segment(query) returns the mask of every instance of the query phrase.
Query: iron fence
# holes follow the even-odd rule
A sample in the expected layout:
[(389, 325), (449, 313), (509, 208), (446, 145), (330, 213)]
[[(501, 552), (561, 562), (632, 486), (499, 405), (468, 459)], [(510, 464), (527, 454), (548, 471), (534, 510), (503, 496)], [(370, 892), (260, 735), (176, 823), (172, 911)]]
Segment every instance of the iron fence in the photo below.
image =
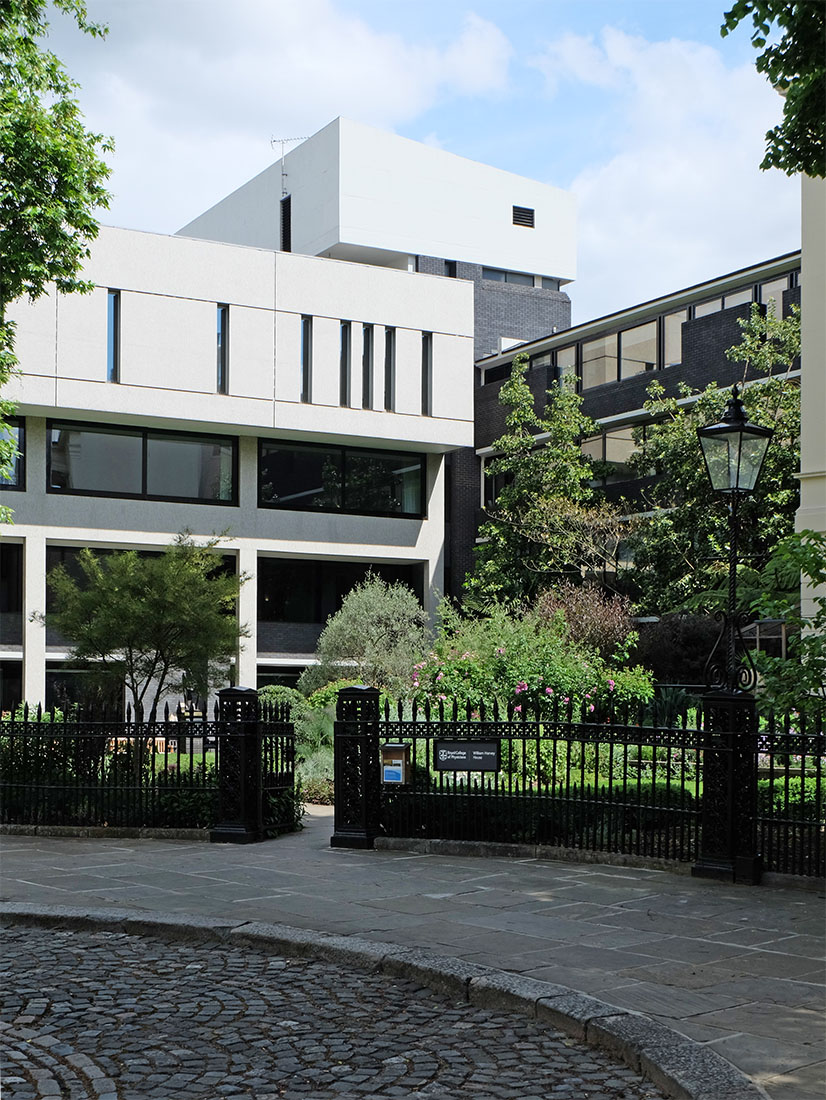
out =
[(356, 711), (341, 697), (336, 732), (336, 843), (345, 844), (362, 833), (369, 844), (374, 836), (512, 843), (696, 863), (702, 847), (704, 779), (711, 784), (703, 765), (712, 759), (725, 770), (730, 755), (733, 775), (756, 775), (756, 790), (730, 794), (747, 802), (766, 870), (810, 876), (824, 876), (824, 763), (826, 744), (822, 709), (811, 710), (806, 718), (761, 719), (758, 735), (750, 741), (758, 767), (737, 772), (733, 769), (742, 752), (742, 739), (729, 743), (713, 729), (701, 704), (669, 715), (666, 725), (657, 709), (563, 705), (556, 703), (533, 713), (524, 708), (424, 706), (402, 705), (366, 714), (363, 697)]
[[(226, 761), (231, 757), (236, 731), (216, 705), (212, 716), (180, 708), (147, 717), (128, 708), (125, 719), (100, 713), (22, 708), (0, 720), (0, 823), (7, 825), (142, 828), (213, 828), (222, 816), (222, 789), (226, 784)], [(296, 826), (296, 800), (294, 790), (294, 734), (286, 706), (259, 706), (252, 733), (251, 772), (256, 779), (252, 787), (243, 785), (234, 792), (243, 802), (256, 798), (254, 812), (242, 806), (240, 811), (256, 817), (262, 835), (271, 835)]]

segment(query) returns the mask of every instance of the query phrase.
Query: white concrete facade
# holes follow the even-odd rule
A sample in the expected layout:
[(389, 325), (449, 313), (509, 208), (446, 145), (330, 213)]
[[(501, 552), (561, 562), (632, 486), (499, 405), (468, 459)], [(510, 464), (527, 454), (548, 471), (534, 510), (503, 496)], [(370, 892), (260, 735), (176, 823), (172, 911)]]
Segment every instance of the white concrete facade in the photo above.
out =
[[(576, 216), (573, 196), (565, 191), (340, 117), (285, 155), (283, 166), (280, 160), (178, 231), (183, 235), (269, 248), (281, 248), (279, 206), (283, 194), (290, 194), (292, 251), (405, 269), (409, 256), (424, 255), (571, 281), (576, 275)], [(513, 207), (526, 208), (534, 212), (534, 227), (514, 224)]]
[[(801, 449), (800, 504), (796, 519), (797, 530), (807, 529), (826, 534), (826, 397), (826, 180), (802, 176), (801, 334), (802, 389), (801, 410)], [(804, 584), (801, 593), (801, 608), (803, 616), (811, 616), (815, 613), (814, 591)]]
[[(469, 283), (209, 241), (102, 228), (84, 273), (96, 286), (91, 295), (51, 296), (14, 306), (21, 373), (6, 390), (25, 426), (25, 491), (4, 491), (3, 499), (14, 511), (14, 523), (1, 531), (4, 543), (22, 546), (23, 645), (0, 638), (0, 660), (22, 662), (22, 697), (35, 704), (45, 699), (46, 662), (61, 660), (66, 651), (47, 645), (45, 628), (30, 616), (46, 608), (47, 547), (159, 548), (186, 526), (198, 537), (229, 531), (223, 546), (251, 578), (243, 588), (238, 615), (251, 631), (238, 657), (237, 683), (254, 686), (259, 664), (301, 663), (296, 655), (262, 652), (257, 634), (257, 575), (260, 558), (349, 563), (384, 563), (421, 569), (426, 607), (432, 610), (442, 586), (444, 543), (444, 453), (471, 444), (473, 436), (473, 298)], [(202, 503), (60, 491), (48, 488), (48, 420), (95, 426), (207, 434), (233, 441), (237, 454), (234, 501)], [(296, 444), (313, 443), (424, 456), (424, 515), (410, 516), (273, 508), (259, 505), (259, 440)], [(110, 290), (120, 292), (119, 379), (108, 381), (107, 308)], [(352, 407), (340, 406), (340, 322), (352, 324)], [(228, 392), (217, 393), (216, 310), (228, 305)], [(362, 326), (373, 326), (373, 407), (362, 408)], [(384, 408), (384, 331), (395, 329), (395, 400), (392, 412)], [(312, 324), (312, 401), (302, 401), (302, 318)], [(431, 416), (422, 412), (422, 334), (432, 334)]]

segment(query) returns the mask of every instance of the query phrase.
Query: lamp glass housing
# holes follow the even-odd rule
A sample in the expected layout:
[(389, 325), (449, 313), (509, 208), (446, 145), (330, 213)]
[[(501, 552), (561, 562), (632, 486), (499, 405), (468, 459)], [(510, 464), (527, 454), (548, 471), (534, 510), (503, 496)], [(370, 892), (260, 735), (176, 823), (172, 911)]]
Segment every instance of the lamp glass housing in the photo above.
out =
[(701, 446), (710, 481), (714, 490), (723, 493), (751, 493), (755, 488), (773, 431), (747, 423), (740, 426), (722, 423), (698, 431)]

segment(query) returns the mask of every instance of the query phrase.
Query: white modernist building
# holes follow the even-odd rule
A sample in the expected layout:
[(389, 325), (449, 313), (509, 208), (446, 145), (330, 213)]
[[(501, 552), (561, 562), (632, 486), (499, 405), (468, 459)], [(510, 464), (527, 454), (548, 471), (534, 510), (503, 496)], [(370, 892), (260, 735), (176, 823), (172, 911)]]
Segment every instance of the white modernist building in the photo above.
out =
[(21, 460), (3, 501), (14, 508), (14, 523), (2, 532), (4, 596), (0, 658), (8, 703), (14, 693), (35, 703), (47, 698), (47, 682), (63, 675), (67, 647), (30, 616), (48, 607), (46, 572), (50, 565), (71, 559), (79, 547), (152, 549), (164, 546), (184, 527), (201, 536), (229, 530), (224, 549), (251, 578), (243, 587), (238, 616), (252, 630), (238, 657), (237, 681), (248, 686), (272, 672), (306, 664), (323, 621), (370, 565), (417, 588), (429, 608), (442, 585), (444, 541), (444, 453), (472, 442), (472, 288), (466, 282), (259, 249), (115, 229), (102, 229), (85, 272), (96, 285), (91, 295), (50, 295), (15, 309), (21, 375), (8, 388), (17, 403)]
[(368, 569), (411, 584), (431, 611), (445, 584), (445, 455), (473, 445), (474, 345), (487, 349), (569, 324), (570, 303), (561, 286), (574, 276), (573, 210), (571, 197), (557, 189), (339, 118), (172, 237), (103, 227), (84, 272), (96, 287), (90, 295), (50, 295), (14, 308), (21, 373), (6, 392), (18, 405), (19, 462), (2, 498), (14, 511), (14, 524), (0, 531), (0, 703), (48, 701), (71, 675), (66, 642), (31, 616), (49, 609), (46, 571), (60, 561), (71, 569), (79, 548), (158, 550), (186, 527), (199, 537), (227, 531), (224, 550), (250, 579), (242, 588), (238, 617), (251, 631), (238, 656), (235, 682), (250, 686), (304, 667), (328, 616)]

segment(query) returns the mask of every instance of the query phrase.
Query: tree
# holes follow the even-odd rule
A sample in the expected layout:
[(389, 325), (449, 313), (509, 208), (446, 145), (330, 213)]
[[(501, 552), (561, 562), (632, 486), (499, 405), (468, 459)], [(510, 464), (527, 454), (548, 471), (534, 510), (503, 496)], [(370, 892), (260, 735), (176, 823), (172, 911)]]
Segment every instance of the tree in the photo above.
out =
[(396, 698), (408, 686), (411, 666), (427, 649), (429, 642), (428, 618), (412, 590), (400, 582), (389, 584), (376, 575), (368, 574), (367, 578), (348, 593), (339, 611), (330, 617), (319, 639), (316, 656), (319, 663), (308, 667), (299, 680), (299, 687), (306, 695), (334, 680), (346, 677), (380, 689)]
[[(756, 49), (761, 50), (755, 66), (784, 97), (783, 121), (766, 134), (766, 154), (760, 166), (764, 170), (775, 166), (790, 175), (799, 172), (818, 177), (826, 176), (826, 5), (820, 0), (737, 0), (726, 14), (720, 32), (724, 38), (743, 21), (751, 20), (754, 28), (751, 40)], [(779, 40), (769, 45), (768, 40), (774, 26), (783, 31)]]
[(510, 379), (503, 384), (498, 401), (507, 407), (506, 433), (492, 444), (498, 456), (487, 464), (487, 475), (502, 482), (495, 500), (486, 508), (487, 520), (480, 528), (475, 568), (464, 587), (471, 600), (531, 600), (540, 589), (564, 578), (582, 579), (583, 574), (602, 570), (612, 561), (622, 530), (617, 514), (597, 500), (590, 483), (594, 475), (590, 459), (580, 449), (580, 440), (597, 432), (597, 425), (581, 412), (581, 397), (567, 387), (552, 387), (543, 413), (536, 412), (533, 395), (525, 380), (528, 358), (523, 354), (515, 356)]
[(135, 551), (120, 551), (104, 556), (83, 548), (78, 558), (82, 576), (78, 581), (59, 564), (46, 577), (56, 605), (46, 620), (72, 643), (72, 658), (90, 669), (102, 683), (125, 685), (135, 705), (150, 714), (165, 692), (189, 690), (205, 698), (212, 686), (224, 680), (240, 639), (249, 632), (238, 624), (235, 612), (238, 592), (246, 578), (226, 571), (217, 549), (221, 540), (215, 537), (199, 545), (185, 530), (159, 555), (141, 556)]
[[(639, 448), (631, 463), (640, 474), (656, 473), (656, 482), (643, 496), (646, 514), (629, 540), (634, 554), (634, 577), (638, 590), (638, 610), (645, 614), (661, 614), (697, 605), (697, 595), (713, 590), (726, 568), (729, 537), (727, 513), (710, 485), (701, 459), (696, 427), (720, 421), (729, 393), (712, 384), (691, 403), (692, 391), (683, 386), (678, 397), (666, 397), (660, 383), (650, 386), (646, 408), (655, 422), (636, 434)], [(800, 400), (797, 382), (773, 372), (779, 367), (789, 372), (799, 352), (799, 312), (781, 321), (755, 304), (748, 319), (740, 321), (744, 340), (726, 353), (730, 358), (744, 363), (743, 382), (752, 371), (763, 375), (746, 388), (742, 397), (750, 420), (773, 427), (775, 431), (756, 492), (741, 503), (740, 560), (747, 566), (760, 570), (779, 540), (793, 532), (798, 499)]]
[[(110, 171), (99, 154), (112, 150), (110, 141), (86, 130), (74, 95), (77, 84), (70, 79), (59, 59), (40, 44), (48, 29), (47, 0), (0, 0), (0, 257), (0, 390), (16, 369), (13, 322), (7, 317), (7, 307), (20, 297), (39, 298), (51, 282), (60, 293), (91, 290), (92, 284), (81, 278), (81, 268), (98, 229), (93, 210), (108, 206), (110, 196), (104, 185)], [(84, 0), (52, 0), (57, 9), (73, 18), (80, 30), (96, 38), (105, 35), (105, 28), (89, 21)], [(10, 401), (0, 398), (0, 470), (7, 471), (15, 452), (4, 422), (14, 409)]]

